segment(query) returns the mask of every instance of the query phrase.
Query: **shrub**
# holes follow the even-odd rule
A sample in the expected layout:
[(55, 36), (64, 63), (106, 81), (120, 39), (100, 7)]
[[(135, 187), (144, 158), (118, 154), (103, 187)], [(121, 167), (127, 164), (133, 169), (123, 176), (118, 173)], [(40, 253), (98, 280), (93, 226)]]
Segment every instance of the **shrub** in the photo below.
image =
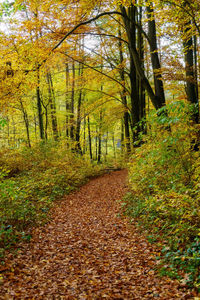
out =
[[(84, 183), (89, 177), (101, 174), (104, 167), (103, 165), (94, 165), (88, 160), (78, 156), (67, 149), (65, 144), (61, 142), (59, 143), (49, 143), (36, 145), (30, 149), (25, 148), (17, 151), (3, 151), (0, 162), (0, 255), (3, 255), (5, 249), (10, 247), (22, 238), (30, 238), (30, 234), (26, 232), (29, 227), (44, 223), (48, 218), (48, 212), (54, 200), (69, 192)], [(14, 172), (18, 168), (18, 173)]]
[[(192, 150), (192, 145), (195, 141), (197, 129), (191, 125), (188, 106), (181, 103), (174, 103), (168, 106), (168, 115), (160, 113), (151, 115), (148, 121), (149, 132), (147, 136), (143, 137), (145, 142), (141, 147), (136, 149), (129, 164), (129, 181), (132, 192), (126, 196), (123, 202), (123, 206), (124, 212), (134, 218), (154, 235), (154, 239), (162, 237), (167, 242), (167, 248), (174, 253), (180, 250), (187, 251), (187, 247), (191, 247), (199, 233), (200, 219), (200, 153)], [(172, 130), (165, 130), (170, 125)]]

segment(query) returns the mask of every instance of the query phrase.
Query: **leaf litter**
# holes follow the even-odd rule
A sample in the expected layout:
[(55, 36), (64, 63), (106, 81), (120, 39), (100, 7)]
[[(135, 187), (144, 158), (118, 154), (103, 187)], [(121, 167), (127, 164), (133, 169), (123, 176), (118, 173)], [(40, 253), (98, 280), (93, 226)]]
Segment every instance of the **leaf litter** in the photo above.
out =
[(110, 173), (91, 180), (78, 191), (64, 197), (62, 201), (52, 209), (52, 217), (50, 222), (44, 226), (33, 230), (31, 242), (20, 244), (20, 250), (17, 255), (8, 254), (0, 279), (0, 299), (81, 299), (162, 299), (194, 299), (195, 295), (176, 280), (172, 280), (166, 277), (159, 277), (155, 270), (156, 264), (155, 256), (159, 252), (145, 238), (127, 218), (119, 216), (120, 208), (119, 201), (127, 191), (127, 171), (123, 170)]

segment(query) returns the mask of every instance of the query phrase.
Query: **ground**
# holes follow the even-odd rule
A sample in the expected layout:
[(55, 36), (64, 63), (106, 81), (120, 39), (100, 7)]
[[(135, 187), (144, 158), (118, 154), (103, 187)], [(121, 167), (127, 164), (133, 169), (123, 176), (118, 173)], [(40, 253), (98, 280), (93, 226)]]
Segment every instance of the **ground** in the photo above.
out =
[(168, 300), (175, 299), (194, 299), (190, 293), (186, 290), (179, 283), (168, 278), (162, 278), (155, 272), (157, 250), (145, 238), (127, 218), (120, 216), (120, 201), (127, 190), (127, 174), (126, 169), (101, 176), (92, 180), (77, 191), (63, 198), (53, 209), (51, 221), (47, 224), (33, 231), (33, 237), (29, 243), (20, 244), (21, 249), (16, 256), (9, 254), (1, 277), (0, 292), (0, 299), (110, 299), (164, 299)]

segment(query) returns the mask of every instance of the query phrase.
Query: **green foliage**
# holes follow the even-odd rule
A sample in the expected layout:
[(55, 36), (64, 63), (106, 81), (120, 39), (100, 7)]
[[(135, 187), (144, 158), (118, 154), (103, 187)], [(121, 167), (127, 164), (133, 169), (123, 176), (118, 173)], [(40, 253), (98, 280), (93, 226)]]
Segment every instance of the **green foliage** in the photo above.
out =
[[(132, 192), (126, 195), (123, 202), (123, 206), (124, 212), (134, 218), (137, 218), (139, 223), (151, 232), (151, 240), (159, 239), (161, 235), (166, 242), (168, 251), (175, 253), (181, 249), (184, 253), (191, 247), (199, 233), (200, 217), (199, 207), (200, 203), (200, 153), (192, 150), (192, 145), (195, 141), (198, 129), (194, 128), (191, 124), (190, 117), (190, 107), (178, 102), (176, 102), (168, 106), (168, 115), (162, 108), (157, 114), (152, 114), (148, 121), (148, 128), (149, 132), (148, 136), (144, 137), (145, 141), (142, 147), (138, 148), (133, 155), (129, 164), (129, 180)], [(194, 266), (194, 259), (192, 259), (192, 267), (195, 271), (190, 271), (194, 284), (197, 285), (196, 280), (197, 265)], [(174, 268), (167, 268), (167, 272), (175, 274)], [(173, 260), (172, 265), (178, 260)], [(200, 252), (196, 255), (199, 256)]]
[(182, 270), (185, 272), (184, 277), (182, 280), (184, 283), (192, 287), (193, 286), (197, 287), (199, 290), (200, 286), (200, 276), (199, 272), (200, 264), (200, 241), (199, 237), (196, 237), (192, 243), (187, 247), (184, 249), (180, 249), (176, 251), (171, 251), (170, 252), (168, 248), (163, 248), (162, 253), (163, 251), (163, 259), (165, 263), (165, 264), (160, 270), (161, 274), (165, 275), (170, 272), (171, 277), (174, 276), (172, 277), (180, 278), (179, 272), (180, 274)]
[(5, 126), (7, 122), (6, 121), (6, 120), (0, 117), (0, 130)]
[(11, 15), (14, 10), (13, 8), (14, 2), (10, 2), (7, 0), (5, 1), (3, 1), (0, 5), (0, 18), (2, 18), (4, 16), (11, 16)]
[(28, 228), (37, 224), (41, 224), (48, 219), (48, 213), (54, 200), (59, 198), (86, 182), (87, 178), (101, 173), (104, 166), (95, 166), (89, 161), (81, 158), (67, 149), (65, 145), (61, 143), (49, 143), (45, 144), (40, 144), (31, 149), (26, 148), (21, 151), (9, 151), (2, 153), (0, 161), (0, 251), (0, 255), (3, 254), (5, 248), (9, 247), (19, 239), (31, 237), (25, 233)]

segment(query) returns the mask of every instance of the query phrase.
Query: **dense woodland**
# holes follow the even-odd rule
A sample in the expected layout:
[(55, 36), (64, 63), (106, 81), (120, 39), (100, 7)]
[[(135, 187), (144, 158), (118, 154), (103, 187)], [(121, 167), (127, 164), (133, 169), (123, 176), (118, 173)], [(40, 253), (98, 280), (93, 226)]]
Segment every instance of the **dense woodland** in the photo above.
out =
[(182, 269), (187, 275), (184, 280), (190, 285), (199, 288), (200, 284), (200, 148), (199, 87), (200, 77), (200, 4), (199, 0), (123, 0), (119, 1), (51, 0), (17, 0), (13, 2), (5, 1), (1, 4), (0, 61), (0, 238), (0, 256), (4, 257), (6, 249), (10, 249), (21, 239), (27, 240), (31, 239), (30, 228), (36, 225), (42, 224), (48, 220), (48, 212), (54, 200), (82, 185), (87, 179), (111, 169), (129, 168), (129, 192), (122, 201), (122, 212), (138, 222), (143, 230), (147, 230), (147, 239), (160, 245), (162, 260), (160, 268), (161, 274), (181, 279)]

